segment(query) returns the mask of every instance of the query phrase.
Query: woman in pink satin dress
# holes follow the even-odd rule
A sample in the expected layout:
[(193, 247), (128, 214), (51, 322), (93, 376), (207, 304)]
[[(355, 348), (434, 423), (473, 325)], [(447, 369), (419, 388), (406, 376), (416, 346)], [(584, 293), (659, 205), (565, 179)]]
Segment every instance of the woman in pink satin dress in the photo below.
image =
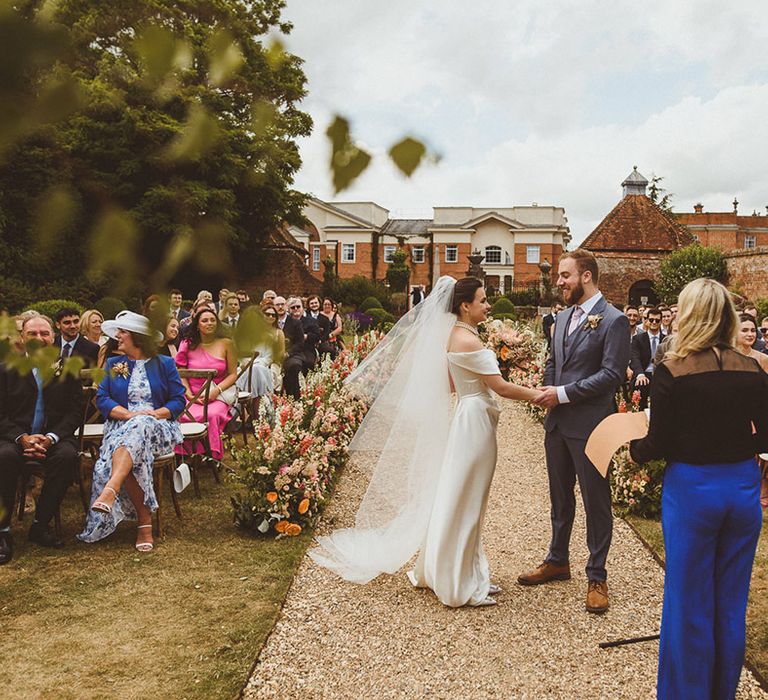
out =
[[(235, 383), (237, 368), (236, 352), (232, 340), (225, 336), (217, 316), (209, 309), (203, 306), (193, 317), (187, 339), (183, 340), (174, 359), (179, 368), (194, 369), (213, 369), (217, 372), (209, 394), (208, 411), (208, 436), (212, 457), (220, 461), (223, 455), (222, 433), (230, 418), (230, 406), (219, 398), (224, 391)], [(191, 399), (205, 381), (203, 378), (181, 378), (186, 390), (187, 400)], [(197, 421), (202, 421), (204, 409), (203, 404), (194, 404), (190, 411)], [(192, 444), (188, 441), (176, 449), (177, 453), (187, 455), (192, 452)], [(180, 418), (180, 422), (189, 422), (189, 417), (185, 414)], [(198, 443), (196, 452), (203, 453), (203, 447)]]

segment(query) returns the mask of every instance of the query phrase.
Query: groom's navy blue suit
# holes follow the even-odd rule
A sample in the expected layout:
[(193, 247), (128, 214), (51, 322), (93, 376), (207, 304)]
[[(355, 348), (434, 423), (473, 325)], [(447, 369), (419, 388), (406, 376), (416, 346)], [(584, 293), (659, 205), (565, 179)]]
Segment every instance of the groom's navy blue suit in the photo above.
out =
[(569, 402), (559, 404), (549, 411), (544, 424), (546, 432), (545, 443), (551, 502), (552, 540), (546, 561), (556, 565), (564, 565), (569, 562), (569, 543), (575, 512), (574, 482), (578, 478), (586, 515), (588, 548), (590, 555), (586, 570), (589, 580), (606, 581), (605, 564), (612, 536), (611, 499), (609, 481), (601, 476), (585, 455), (586, 442), (593, 429), (607, 416), (616, 411), (615, 393), (624, 381), (629, 360), (628, 319), (602, 297), (589, 312), (590, 316), (602, 317), (592, 329), (586, 316), (569, 336), (568, 332), (575, 306), (557, 315), (551, 351), (544, 373), (544, 385), (563, 387)]

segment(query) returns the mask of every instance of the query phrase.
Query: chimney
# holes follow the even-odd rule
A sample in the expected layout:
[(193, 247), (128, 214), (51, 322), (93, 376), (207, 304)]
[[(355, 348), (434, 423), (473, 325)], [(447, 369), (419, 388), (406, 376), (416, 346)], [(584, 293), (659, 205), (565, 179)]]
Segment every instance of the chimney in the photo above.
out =
[(703, 206), (700, 202), (694, 205), (694, 212), (697, 214), (702, 214), (703, 212)]

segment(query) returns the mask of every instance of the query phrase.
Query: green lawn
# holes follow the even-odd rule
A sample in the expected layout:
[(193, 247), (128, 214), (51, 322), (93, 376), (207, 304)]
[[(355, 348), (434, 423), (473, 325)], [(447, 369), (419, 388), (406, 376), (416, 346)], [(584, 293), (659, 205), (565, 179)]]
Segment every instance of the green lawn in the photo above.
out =
[[(747, 659), (757, 672), (764, 678), (768, 678), (768, 535), (764, 532), (759, 541), (753, 571), (747, 615)], [(643, 539), (660, 558), (664, 560), (664, 548), (660, 522), (628, 515), (625, 519), (633, 526)], [(765, 531), (768, 517), (764, 514), (763, 527)]]
[(20, 525), (14, 520), (17, 554), (11, 563), (0, 568), (0, 618), (2, 629), (0, 680), (5, 698), (143, 697), (148, 698), (232, 698), (239, 692), (260, 649), (273, 626), (296, 569), (308, 545), (309, 535), (279, 541), (254, 539), (233, 529), (226, 486), (215, 484), (209, 472), (202, 475), (202, 500), (195, 499), (190, 486), (181, 496), (184, 521), (178, 521), (171, 506), (166, 513), (166, 534), (152, 553), (141, 555), (134, 550), (135, 526), (124, 522), (115, 534), (102, 543), (87, 545), (73, 539), (82, 525), (83, 513), (75, 488), (71, 488), (63, 508), (66, 549), (50, 551), (27, 543), (25, 535), (31, 516)]

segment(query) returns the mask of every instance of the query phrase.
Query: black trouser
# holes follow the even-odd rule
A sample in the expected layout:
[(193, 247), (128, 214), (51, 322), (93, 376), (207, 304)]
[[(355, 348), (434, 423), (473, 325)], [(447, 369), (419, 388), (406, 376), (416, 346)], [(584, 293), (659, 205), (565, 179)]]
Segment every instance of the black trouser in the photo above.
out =
[(301, 395), (300, 390), (299, 376), (302, 372), (305, 376), (308, 371), (315, 366), (315, 354), (304, 353), (303, 354), (291, 355), (286, 357), (283, 363), (284, 379), (283, 383), (284, 391), (295, 399), (299, 400)]
[(611, 498), (609, 480), (601, 476), (585, 454), (586, 440), (565, 437), (557, 427), (552, 431), (546, 431), (545, 445), (551, 504), (552, 538), (546, 561), (558, 565), (569, 563), (569, 544), (575, 513), (575, 484), (578, 479), (586, 516), (587, 543), (590, 554), (586, 569), (588, 580), (605, 581), (607, 576), (605, 565), (612, 537), (612, 523)]
[[(46, 525), (50, 522), (63, 499), (74, 474), (77, 457), (77, 448), (71, 442), (61, 441), (49, 448), (47, 456), (41, 461), (45, 474), (43, 486), (36, 509), (35, 520)], [(20, 446), (7, 440), (0, 440), (0, 504), (2, 512), (0, 519), (0, 529), (10, 525), (15, 503), (15, 498), (19, 475), (26, 461)]]

